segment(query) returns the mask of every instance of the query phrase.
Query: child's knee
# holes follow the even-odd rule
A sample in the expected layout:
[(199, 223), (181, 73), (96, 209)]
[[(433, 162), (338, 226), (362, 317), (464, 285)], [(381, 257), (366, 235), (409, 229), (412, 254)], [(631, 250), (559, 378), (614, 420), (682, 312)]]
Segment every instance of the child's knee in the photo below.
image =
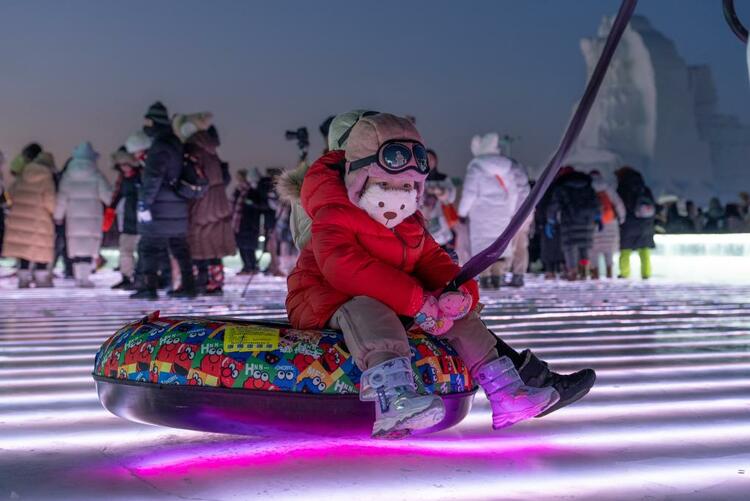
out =
[(340, 307), (334, 315), (330, 323), (332, 327), (341, 329), (346, 343), (358, 367), (364, 370), (385, 360), (396, 357), (410, 357), (411, 352), (405, 329), (395, 312), (381, 302), (366, 296), (360, 296), (354, 298)]
[(482, 321), (478, 313), (472, 312), (466, 317), (456, 322), (453, 328), (446, 335), (449, 341), (467, 366), (471, 372), (472, 371), (498, 356), (496, 347), (497, 341), (493, 333), (488, 330), (486, 326)]

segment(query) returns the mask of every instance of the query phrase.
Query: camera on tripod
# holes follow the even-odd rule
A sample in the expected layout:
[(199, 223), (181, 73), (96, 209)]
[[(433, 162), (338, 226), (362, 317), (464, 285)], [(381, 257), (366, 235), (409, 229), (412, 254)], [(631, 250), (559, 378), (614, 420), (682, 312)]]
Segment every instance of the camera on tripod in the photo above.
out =
[(287, 130), (285, 133), (285, 138), (288, 140), (297, 140), (297, 146), (300, 151), (300, 156), (303, 161), (306, 158), (309, 146), (309, 136), (308, 131), (306, 127), (300, 127), (295, 131), (291, 131)]

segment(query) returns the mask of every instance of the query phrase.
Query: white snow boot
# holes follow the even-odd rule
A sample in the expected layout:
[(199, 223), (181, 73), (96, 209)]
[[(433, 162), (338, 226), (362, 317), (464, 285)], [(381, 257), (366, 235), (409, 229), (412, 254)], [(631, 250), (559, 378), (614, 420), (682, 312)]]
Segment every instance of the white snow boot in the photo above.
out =
[(31, 270), (25, 269), (19, 269), (17, 272), (18, 284), (18, 288), (21, 289), (30, 288), (32, 280), (32, 274)]
[(535, 388), (525, 385), (521, 379), (511, 360), (504, 356), (485, 364), (477, 369), (474, 377), (485, 392), (490, 402), (493, 414), (493, 429), (505, 428), (523, 420), (531, 418), (541, 413), (559, 401), (559, 393), (552, 387)]
[(93, 288), (95, 287), (94, 283), (90, 281), (90, 276), (92, 269), (92, 263), (80, 262), (73, 264), (75, 281), (76, 287), (83, 288)]
[(372, 434), (373, 438), (403, 438), (415, 430), (430, 428), (443, 420), (445, 416), (445, 409), (442, 399), (436, 395), (421, 395), (417, 393), (410, 361), (407, 357), (399, 357), (384, 362), (365, 371), (360, 379), (360, 401), (375, 401), (376, 415)]
[(52, 272), (45, 269), (36, 269), (33, 273), (35, 283), (37, 288), (50, 288), (54, 286), (52, 278)]

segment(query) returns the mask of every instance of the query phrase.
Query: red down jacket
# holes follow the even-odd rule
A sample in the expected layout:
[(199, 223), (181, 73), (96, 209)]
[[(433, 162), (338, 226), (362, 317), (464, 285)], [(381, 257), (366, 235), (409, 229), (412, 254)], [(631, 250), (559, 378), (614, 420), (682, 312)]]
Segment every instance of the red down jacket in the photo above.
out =
[[(455, 276), (459, 268), (437, 244), (425, 229), (418, 213), (408, 218), (391, 231), (349, 201), (341, 175), (345, 160), (343, 151), (333, 151), (318, 159), (310, 168), (305, 177), (301, 193), (302, 206), (313, 220), (311, 241), (302, 252), (294, 269), (288, 277), (288, 293), (286, 305), (290, 322), (295, 328), (311, 329), (324, 327), (338, 308), (355, 296), (369, 296), (385, 304), (401, 316), (414, 316), (421, 307), (424, 293), (442, 288)], [(474, 298), (474, 305), (478, 300), (478, 290), (475, 280), (465, 284)]]

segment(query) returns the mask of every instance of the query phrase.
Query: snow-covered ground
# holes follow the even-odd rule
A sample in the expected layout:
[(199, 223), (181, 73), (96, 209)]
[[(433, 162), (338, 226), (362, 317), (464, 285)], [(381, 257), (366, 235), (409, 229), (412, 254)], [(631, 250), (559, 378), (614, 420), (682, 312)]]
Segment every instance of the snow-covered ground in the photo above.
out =
[(518, 348), (530, 347), (562, 372), (593, 365), (599, 373), (598, 384), (586, 399), (557, 413), (493, 433), (487, 401), (479, 396), (469, 417), (457, 427), (432, 436), (401, 441), (375, 441), (362, 438), (324, 440), (317, 437), (241, 437), (162, 428), (129, 422), (109, 414), (99, 406), (90, 373), (97, 346), (123, 323), (158, 308), (164, 313), (229, 314), (252, 318), (283, 317), (284, 281), (259, 276), (250, 286), (247, 300), (239, 297), (246, 280), (232, 276), (226, 297), (193, 301), (134, 302), (106, 287), (117, 278), (113, 271), (95, 275), (98, 289), (81, 291), (58, 279), (56, 289), (15, 291), (12, 279), (0, 279), (0, 499), (101, 500), (189, 499), (194, 500), (305, 499), (536, 499), (748, 499), (750, 480), (750, 285), (682, 283), (668, 280), (583, 283), (545, 282), (534, 278), (526, 288), (486, 294), (484, 316), (490, 326)]

